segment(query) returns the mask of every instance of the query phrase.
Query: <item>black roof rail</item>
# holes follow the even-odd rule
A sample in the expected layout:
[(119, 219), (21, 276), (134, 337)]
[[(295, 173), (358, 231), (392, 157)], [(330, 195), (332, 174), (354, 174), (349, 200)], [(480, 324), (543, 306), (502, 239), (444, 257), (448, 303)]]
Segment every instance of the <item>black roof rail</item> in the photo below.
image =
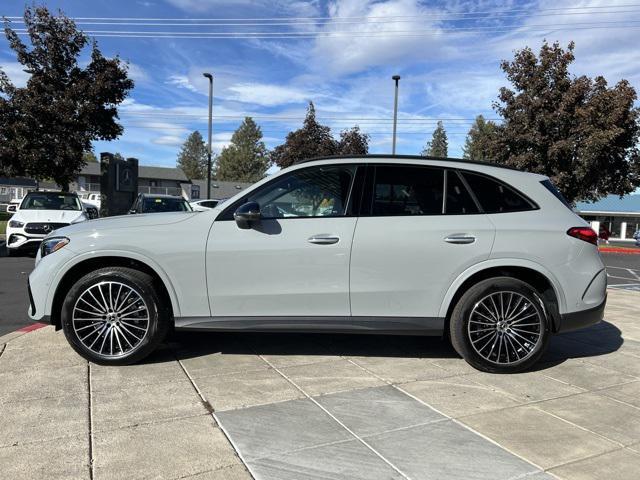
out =
[(365, 159), (369, 158), (376, 159), (403, 160), (401, 159), (416, 160), (429, 160), (480, 165), (501, 168), (517, 171), (523, 171), (515, 167), (487, 162), (459, 158), (426, 156), (415, 155), (371, 154), (358, 154), (356, 155), (344, 155), (322, 156), (305, 159), (295, 162), (294, 165), (324, 160), (355, 159)]

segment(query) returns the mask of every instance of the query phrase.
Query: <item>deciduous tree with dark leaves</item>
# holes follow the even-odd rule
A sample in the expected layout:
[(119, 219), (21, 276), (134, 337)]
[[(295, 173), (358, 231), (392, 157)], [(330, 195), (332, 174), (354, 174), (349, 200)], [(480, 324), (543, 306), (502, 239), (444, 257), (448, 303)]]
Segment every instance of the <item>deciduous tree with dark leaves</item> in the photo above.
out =
[(284, 168), (302, 160), (320, 156), (366, 154), (368, 149), (369, 136), (361, 132), (358, 126), (342, 131), (339, 142), (332, 136), (330, 127), (322, 125), (316, 120), (315, 107), (310, 101), (305, 120), (302, 128), (288, 134), (285, 143), (276, 147), (271, 154), (271, 159), (277, 166)]
[(569, 201), (596, 200), (608, 194), (624, 195), (635, 190), (640, 183), (639, 171), (640, 153), (638, 149), (639, 125), (639, 109), (634, 107), (636, 92), (627, 80), (621, 80), (612, 88), (602, 76), (591, 78), (584, 76), (576, 77), (569, 74), (569, 66), (574, 60), (574, 42), (570, 43), (565, 51), (557, 42), (550, 45), (545, 41), (537, 55), (528, 47), (517, 52), (513, 61), (503, 61), (501, 66), (513, 88), (502, 87), (494, 108), (503, 118), (503, 123), (496, 127), (496, 135), (491, 150), (492, 161), (549, 176)]
[[(5, 175), (22, 175), (40, 179), (53, 179), (65, 190), (86, 162), (83, 153), (91, 150), (91, 142), (95, 140), (113, 140), (122, 133), (122, 126), (117, 123), (117, 107), (133, 87), (133, 81), (128, 78), (126, 65), (117, 57), (109, 59), (104, 57), (94, 42), (75, 26), (74, 22), (62, 14), (53, 16), (46, 7), (27, 7), (24, 14), (24, 24), (29, 45), (5, 22), (5, 32), (10, 48), (16, 53), (18, 61), (30, 76), (26, 86), (21, 88), (15, 86), (4, 72), (0, 71), (0, 174)], [(91, 48), (87, 60), (81, 57), (86, 47)]]

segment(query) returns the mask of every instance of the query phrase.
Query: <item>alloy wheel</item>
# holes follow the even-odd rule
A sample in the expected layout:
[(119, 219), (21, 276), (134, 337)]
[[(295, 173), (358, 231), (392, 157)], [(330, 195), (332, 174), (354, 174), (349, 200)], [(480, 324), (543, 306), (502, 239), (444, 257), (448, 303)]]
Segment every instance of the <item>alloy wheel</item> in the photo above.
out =
[(514, 291), (499, 291), (487, 295), (476, 302), (470, 314), (467, 329), (470, 342), (475, 352), (488, 362), (501, 365), (507, 365), (520, 362), (531, 356), (541, 341), (544, 327), (544, 318), (540, 307), (523, 295)]
[(130, 286), (116, 281), (104, 281), (94, 284), (83, 291), (73, 307), (72, 324), (77, 337), (87, 349), (101, 356), (112, 358), (124, 356), (135, 350), (147, 336), (150, 323), (149, 310), (146, 303), (139, 292)]

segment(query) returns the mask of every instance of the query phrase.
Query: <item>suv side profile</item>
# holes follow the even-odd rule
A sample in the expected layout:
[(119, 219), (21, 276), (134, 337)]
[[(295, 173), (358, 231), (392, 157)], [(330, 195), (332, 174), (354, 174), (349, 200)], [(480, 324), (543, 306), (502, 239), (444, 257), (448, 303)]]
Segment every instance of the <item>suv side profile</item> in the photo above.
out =
[(600, 322), (606, 301), (606, 273), (596, 246), (597, 236), (569, 207), (547, 177), (482, 163), (448, 159), (371, 155), (319, 159), (297, 164), (259, 182), (208, 212), (115, 217), (66, 227), (44, 241), (30, 278), (31, 318), (61, 327), (73, 349), (96, 363), (115, 365), (134, 363), (147, 355), (162, 341), (168, 329), (242, 331), (304, 331), (447, 336), (458, 353), (477, 369), (490, 372), (515, 372), (529, 368), (543, 355), (550, 335)]

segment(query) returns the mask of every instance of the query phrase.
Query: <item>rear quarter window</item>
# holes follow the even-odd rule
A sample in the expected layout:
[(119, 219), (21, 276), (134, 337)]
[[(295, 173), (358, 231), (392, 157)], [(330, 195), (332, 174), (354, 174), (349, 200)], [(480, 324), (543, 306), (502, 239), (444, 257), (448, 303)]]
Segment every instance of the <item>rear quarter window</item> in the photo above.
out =
[(573, 212), (573, 207), (565, 198), (562, 194), (549, 179), (539, 182), (550, 192), (566, 207)]
[(464, 178), (475, 195), (482, 208), (485, 213), (504, 213), (534, 210), (538, 208), (535, 204), (513, 188), (498, 180), (482, 174), (467, 172), (461, 172)]

